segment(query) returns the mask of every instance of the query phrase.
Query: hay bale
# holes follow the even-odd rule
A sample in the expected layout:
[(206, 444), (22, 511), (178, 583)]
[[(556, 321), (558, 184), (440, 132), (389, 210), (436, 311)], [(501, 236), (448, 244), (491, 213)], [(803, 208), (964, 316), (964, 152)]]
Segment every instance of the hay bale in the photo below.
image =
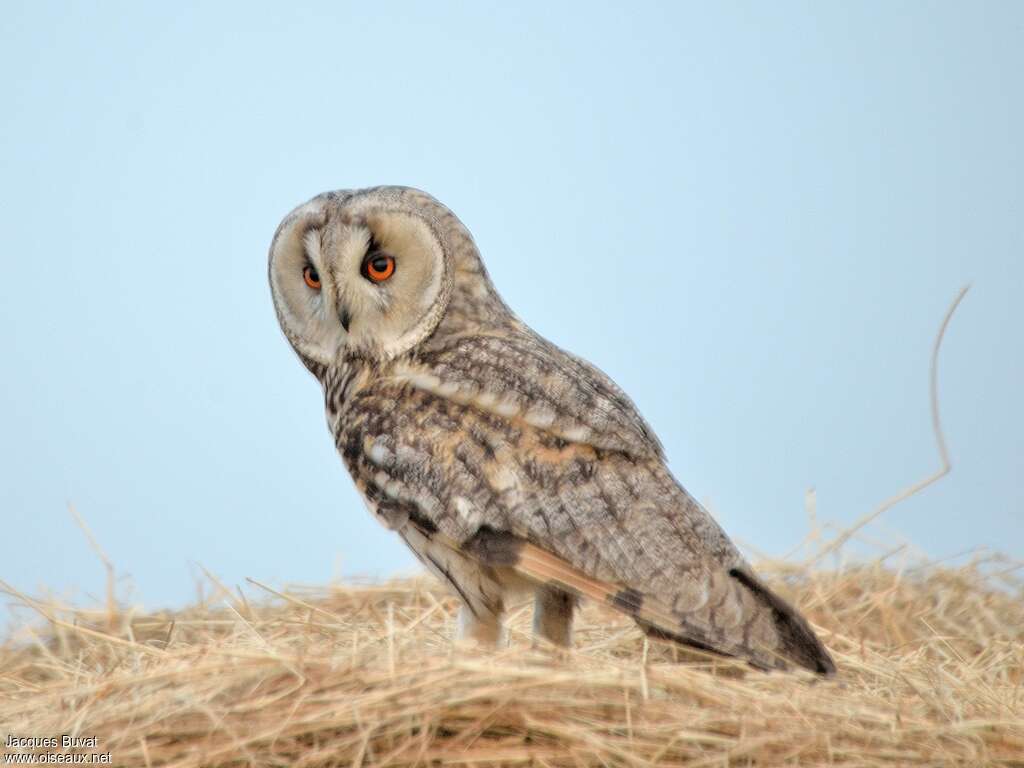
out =
[(765, 674), (728, 661), (646, 641), (628, 620), (599, 606), (586, 606), (579, 618), (575, 651), (531, 648), (529, 605), (512, 610), (509, 648), (487, 653), (451, 642), (456, 603), (430, 580), (414, 579), (379, 584), (290, 589), (255, 600), (224, 593), (181, 612), (138, 615), (118, 609), (92, 611), (16, 597), (47, 617), (44, 625), (23, 622), (0, 649), (0, 736), (96, 736), (98, 747), (77, 749), (83, 754), (110, 752), (114, 766), (530, 765), (717, 766), (819, 765), (840, 766), (1024, 766), (1024, 601), (1019, 583), (999, 579), (1008, 568), (997, 561), (955, 568), (933, 566), (900, 571), (873, 564), (831, 572), (760, 566), (772, 585), (795, 602), (819, 631), (841, 669), (836, 680), (819, 680), (808, 674)]

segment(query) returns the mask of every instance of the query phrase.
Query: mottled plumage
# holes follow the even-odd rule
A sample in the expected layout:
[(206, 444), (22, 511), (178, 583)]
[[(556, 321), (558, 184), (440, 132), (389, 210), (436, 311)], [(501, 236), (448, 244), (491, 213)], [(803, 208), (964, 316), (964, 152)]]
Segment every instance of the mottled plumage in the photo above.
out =
[(400, 535), (426, 566), (463, 599), (463, 632), (481, 640), (496, 641), (508, 592), (528, 589), (536, 594), (534, 631), (557, 644), (569, 644), (573, 609), (580, 598), (597, 599), (631, 616), (650, 634), (747, 660), (761, 668), (785, 668), (792, 662), (827, 675), (835, 670), (831, 658), (802, 617), (763, 585), (710, 515), (679, 484), (667, 469), (660, 443), (628, 397), (603, 373), (537, 335), (512, 314), (495, 291), (468, 231), (451, 212), (427, 194), (408, 188), (387, 187), (322, 194), (294, 211), (281, 223), (270, 250), (270, 281), (280, 324), (301, 359), (323, 386), (329, 426), (343, 460), (374, 515)]

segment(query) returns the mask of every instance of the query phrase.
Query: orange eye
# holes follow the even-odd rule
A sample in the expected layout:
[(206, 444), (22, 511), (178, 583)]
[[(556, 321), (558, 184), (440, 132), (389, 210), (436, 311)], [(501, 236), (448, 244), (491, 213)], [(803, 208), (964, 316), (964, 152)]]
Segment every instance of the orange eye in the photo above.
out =
[(311, 265), (307, 265), (303, 271), (303, 275), (306, 285), (312, 289), (317, 290), (321, 289), (321, 282), (318, 273)]
[(375, 282), (382, 282), (390, 278), (393, 274), (395, 270), (395, 260), (392, 256), (380, 253), (373, 253), (363, 262), (363, 276)]

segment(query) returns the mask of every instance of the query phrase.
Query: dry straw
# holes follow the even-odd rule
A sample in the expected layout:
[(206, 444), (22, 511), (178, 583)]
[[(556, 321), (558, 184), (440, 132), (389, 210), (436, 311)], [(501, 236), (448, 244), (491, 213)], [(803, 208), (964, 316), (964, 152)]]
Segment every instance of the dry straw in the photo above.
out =
[(1024, 765), (1024, 592), (1006, 576), (1012, 565), (992, 559), (960, 567), (891, 568), (881, 563), (816, 574), (767, 569), (776, 588), (797, 602), (822, 635), (842, 671), (836, 680), (821, 681), (804, 674), (765, 674), (719, 659), (690, 655), (661, 644), (648, 645), (628, 620), (594, 605), (583, 610), (575, 650), (565, 657), (548, 648), (531, 649), (528, 605), (512, 613), (509, 649), (488, 653), (451, 643), (455, 602), (427, 580), (280, 592), (259, 602), (218, 590), (216, 598), (179, 613), (140, 615), (74, 609), (15, 596), (50, 618), (43, 629), (25, 627), (0, 653), (0, 731), (21, 736), (67, 734), (99, 737), (99, 750), (111, 752), (115, 766), (286, 766), (466, 764), (743, 766), (748, 765)]
[[(737, 663), (646, 641), (628, 620), (597, 605), (582, 610), (573, 652), (531, 646), (529, 605), (512, 610), (508, 648), (489, 652), (452, 643), (455, 601), (431, 581), (415, 579), (378, 584), (275, 590), (253, 580), (244, 594), (213, 582), (215, 594), (180, 612), (137, 614), (118, 605), (111, 589), (104, 609), (91, 610), (35, 599), (0, 583), (19, 608), (17, 626), (0, 650), (0, 736), (97, 736), (98, 747), (79, 750), (84, 754), (110, 752), (114, 766), (538, 765), (835, 766), (1024, 766), (1024, 587), (1016, 575), (1019, 565), (991, 555), (963, 564), (910, 565), (889, 554), (869, 563), (822, 570), (821, 558), (862, 537), (858, 528), (825, 538), (816, 530), (802, 563), (761, 563), (761, 571), (779, 592), (796, 603), (817, 629), (839, 665), (838, 678), (823, 681), (808, 674), (760, 673)], [(944, 473), (949, 469), (936, 408), (934, 420)], [(113, 581), (110, 562), (94, 543)], [(42, 620), (30, 621), (20, 615), (26, 609)]]

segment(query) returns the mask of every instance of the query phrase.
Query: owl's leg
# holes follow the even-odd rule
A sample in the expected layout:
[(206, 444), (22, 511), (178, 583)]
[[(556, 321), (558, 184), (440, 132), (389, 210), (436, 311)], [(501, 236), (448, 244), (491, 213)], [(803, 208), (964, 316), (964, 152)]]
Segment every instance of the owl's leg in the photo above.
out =
[(564, 591), (548, 586), (543, 586), (536, 591), (535, 596), (533, 629), (535, 637), (541, 637), (559, 646), (566, 647), (571, 646), (573, 614), (577, 603), (577, 598)]
[(398, 531), (413, 552), (429, 570), (451, 589), (461, 600), (456, 635), (457, 639), (472, 640), (484, 645), (494, 646), (500, 644), (503, 638), (501, 617), (504, 611), (504, 588), (494, 579), (491, 570), (482, 568), (478, 562), (442, 543), (436, 542), (414, 525), (409, 525)]
[(457, 636), (458, 640), (472, 640), (482, 645), (495, 646), (501, 644), (503, 637), (503, 628), (500, 614), (489, 612), (475, 612), (468, 604), (464, 603), (460, 606), (458, 617)]

